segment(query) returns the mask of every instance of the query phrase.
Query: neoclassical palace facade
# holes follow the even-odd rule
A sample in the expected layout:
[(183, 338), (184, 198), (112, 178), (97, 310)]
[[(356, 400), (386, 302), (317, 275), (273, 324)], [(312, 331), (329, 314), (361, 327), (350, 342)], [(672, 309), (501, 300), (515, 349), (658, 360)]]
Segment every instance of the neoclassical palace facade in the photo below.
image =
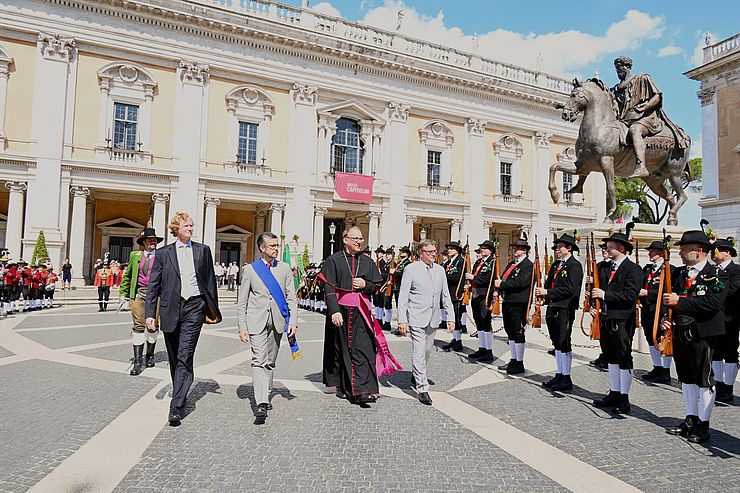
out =
[[(0, 10), (0, 183), (0, 241), (13, 257), (29, 257), (41, 229), (55, 264), (69, 256), (81, 283), (97, 257), (125, 260), (140, 230), (150, 221), (161, 234), (174, 211), (188, 211), (196, 220), (196, 239), (210, 245), (218, 261), (251, 261), (256, 235), (265, 230), (283, 234), (294, 252), (307, 250), (316, 261), (339, 245), (342, 227), (358, 223), (371, 247), (401, 245), (420, 238), (479, 242), (496, 234), (503, 248), (524, 229), (542, 240), (553, 230), (594, 221), (604, 216), (603, 179), (590, 179), (585, 192), (553, 205), (547, 186), (549, 167), (559, 160), (572, 160), (577, 127), (563, 121), (553, 105), (566, 99), (572, 86), (564, 79), (491, 60), (475, 50), (464, 52), (268, 0), (3, 0)], [(343, 201), (334, 192), (337, 171), (372, 176), (372, 199), (367, 203)], [(557, 176), (561, 191), (573, 177)]]

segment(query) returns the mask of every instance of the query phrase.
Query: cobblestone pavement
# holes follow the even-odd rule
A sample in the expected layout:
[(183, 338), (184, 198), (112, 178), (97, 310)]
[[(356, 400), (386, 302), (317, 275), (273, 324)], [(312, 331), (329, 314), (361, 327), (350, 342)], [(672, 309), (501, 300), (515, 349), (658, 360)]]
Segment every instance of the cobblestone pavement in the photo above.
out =
[[(438, 350), (450, 337), (441, 330), (428, 368), (434, 406), (421, 406), (410, 388), (410, 340), (388, 334), (390, 348), (406, 369), (381, 381), (382, 398), (369, 409), (361, 409), (337, 398), (321, 384), (321, 359), (324, 325), (322, 315), (302, 311), (299, 337), (303, 358), (292, 362), (286, 346), (280, 351), (272, 410), (265, 424), (254, 424), (249, 348), (237, 340), (235, 304), (223, 303), (224, 323), (204, 329), (196, 354), (196, 378), (181, 427), (171, 428), (166, 423), (169, 383), (166, 352), (160, 339), (153, 369), (131, 378), (130, 313), (98, 313), (95, 305), (70, 306), (0, 320), (0, 378), (3, 382), (3, 418), (0, 422), (0, 491), (313, 491), (646, 491), (650, 492), (733, 490), (740, 475), (740, 423), (737, 405), (718, 405), (712, 418), (713, 441), (703, 447), (663, 433), (684, 414), (680, 385), (647, 385), (635, 378), (632, 389), (633, 414), (621, 418), (594, 408), (590, 401), (608, 388), (607, 375), (584, 364), (598, 353), (579, 333), (573, 376), (577, 388), (570, 394), (549, 393), (539, 384), (551, 374), (555, 361), (546, 354), (549, 344), (543, 333), (529, 331), (525, 376), (511, 378), (494, 368), (509, 359), (502, 331), (495, 336), (494, 365), (473, 364), (462, 354)], [(635, 352), (636, 376), (650, 368), (649, 356)], [(476, 350), (478, 339), (465, 337), (466, 353)]]

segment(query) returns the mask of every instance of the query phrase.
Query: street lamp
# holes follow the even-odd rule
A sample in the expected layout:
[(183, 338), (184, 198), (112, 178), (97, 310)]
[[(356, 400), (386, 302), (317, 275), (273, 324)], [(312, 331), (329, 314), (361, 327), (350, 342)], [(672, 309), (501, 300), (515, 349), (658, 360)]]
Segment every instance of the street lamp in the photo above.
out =
[(420, 240), (425, 240), (427, 236), (427, 232), (424, 226), (423, 225), (420, 229), (419, 236), (420, 236)]
[(334, 252), (334, 242), (335, 244), (334, 236), (336, 232), (336, 225), (332, 221), (329, 227), (329, 229), (331, 240), (330, 238), (331, 254), (335, 253)]

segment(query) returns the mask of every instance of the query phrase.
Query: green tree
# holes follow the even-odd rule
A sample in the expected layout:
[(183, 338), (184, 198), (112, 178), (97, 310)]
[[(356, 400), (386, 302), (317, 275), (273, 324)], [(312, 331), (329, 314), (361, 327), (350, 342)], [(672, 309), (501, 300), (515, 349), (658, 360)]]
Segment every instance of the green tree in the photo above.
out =
[(304, 245), (304, 250), (302, 255), (303, 259), (302, 258), (304, 267), (310, 263), (310, 259), (309, 250), (307, 245), (308, 244)]
[(36, 264), (37, 260), (44, 263), (49, 256), (48, 251), (46, 245), (45, 236), (43, 230), (40, 230), (35, 245), (31, 260), (31, 264)]
[[(669, 206), (664, 200), (652, 194), (643, 180), (639, 178), (618, 178), (614, 179), (617, 199), (617, 217), (625, 217), (633, 213), (634, 206), (638, 209), (637, 214), (633, 219), (637, 222), (651, 224), (660, 224), (665, 218), (669, 211)], [(689, 173), (685, 173), (682, 177), (682, 186), (684, 190), (688, 188), (696, 191), (701, 187), (702, 171), (702, 158), (694, 158), (689, 161)], [(670, 185), (666, 183), (667, 188), (671, 190)]]

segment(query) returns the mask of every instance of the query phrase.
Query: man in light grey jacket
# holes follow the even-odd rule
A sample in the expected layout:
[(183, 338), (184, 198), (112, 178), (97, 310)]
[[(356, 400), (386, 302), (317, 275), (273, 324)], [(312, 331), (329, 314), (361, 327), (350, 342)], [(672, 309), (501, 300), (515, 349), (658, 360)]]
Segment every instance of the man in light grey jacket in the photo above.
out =
[[(252, 358), (251, 362), (255, 400), (257, 405), (254, 417), (266, 419), (268, 410), (272, 409), (269, 397), (273, 381), (273, 373), (281, 340), (287, 323), (289, 324), (289, 336), (294, 337), (297, 331), (297, 303), (291, 266), (276, 260), (279, 253), (279, 239), (274, 233), (265, 232), (258, 235), (257, 244), (260, 251), (260, 257), (255, 263), (244, 266), (242, 270), (242, 278), (237, 307), (237, 319), (240, 340), (245, 343), (251, 343)], [(269, 289), (268, 284), (272, 284), (278, 292), (274, 292)], [(285, 300), (287, 306), (280, 307), (281, 298)], [(282, 313), (289, 312), (287, 319)], [(261, 262), (265, 265), (256, 265)]]
[[(414, 386), (420, 402), (431, 406), (432, 400), (428, 393), (429, 385), (426, 373), (427, 363), (434, 341), (434, 336), (441, 320), (441, 304), (448, 313), (453, 313), (453, 306), (448, 287), (446, 274), (443, 267), (435, 263), (437, 248), (434, 240), (426, 239), (418, 244), (418, 260), (405, 268), (401, 283), (398, 301), (398, 331), (404, 336), (410, 333), (412, 341), (412, 370)], [(454, 321), (447, 321), (447, 328), (450, 333), (454, 330)]]

